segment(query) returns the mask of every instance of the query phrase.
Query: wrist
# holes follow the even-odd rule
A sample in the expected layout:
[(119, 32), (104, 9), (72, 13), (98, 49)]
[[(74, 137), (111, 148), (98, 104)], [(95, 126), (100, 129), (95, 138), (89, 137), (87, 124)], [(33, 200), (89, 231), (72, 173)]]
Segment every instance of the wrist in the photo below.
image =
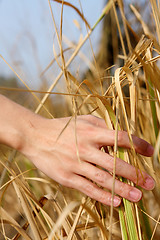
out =
[(1, 107), (0, 112), (0, 143), (7, 145), (19, 151), (21, 151), (24, 147), (26, 143), (26, 141), (29, 141), (29, 137), (31, 134), (31, 128), (32, 122), (34, 122), (36, 118), (42, 118), (29, 110), (1, 95), (0, 96)]
[(41, 137), (41, 132), (45, 124), (44, 121), (48, 120), (26, 109), (25, 109), (27, 114), (26, 115), (25, 119), (18, 130), (19, 140), (21, 141), (17, 141), (17, 150), (29, 158), (36, 154), (37, 151), (39, 146), (39, 140), (44, 137), (42, 135)]
[(37, 138), (39, 138), (39, 136), (37, 134), (37, 130), (41, 128), (39, 126), (42, 121), (43, 123), (44, 118), (26, 109), (25, 110), (25, 116), (23, 120), (21, 118), (21, 123), (20, 127), (17, 128), (17, 137), (18, 137), (15, 148), (20, 152), (27, 156), (29, 152), (32, 156), (32, 149), (35, 144), (36, 144)]
[(4, 144), (8, 146), (17, 150), (19, 150), (21, 147), (22, 143), (23, 135), (19, 130), (18, 128), (12, 125), (8, 125), (10, 126), (4, 126), (3, 130), (0, 130), (0, 143)]

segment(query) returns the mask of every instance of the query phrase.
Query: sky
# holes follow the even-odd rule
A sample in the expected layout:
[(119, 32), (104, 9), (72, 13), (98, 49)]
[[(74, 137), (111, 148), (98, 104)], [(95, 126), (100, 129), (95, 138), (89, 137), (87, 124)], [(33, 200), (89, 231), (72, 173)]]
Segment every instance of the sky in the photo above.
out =
[[(48, 0), (0, 0), (0, 53), (11, 66), (29, 86), (34, 86), (38, 87), (41, 83), (40, 74), (54, 57), (53, 50), (53, 42), (58, 55), (59, 51), (56, 39), (55, 31), (49, 6)], [(75, 11), (69, 7), (65, 6), (64, 8), (63, 23), (63, 34), (72, 42), (77, 43), (81, 35), (85, 36), (86, 32), (85, 24)], [(96, 22), (101, 13), (104, 6), (104, 0), (81, 0), (81, 3), (84, 15), (91, 26)], [(61, 5), (52, 1), (51, 2), (52, 10), (56, 21), (56, 25), (59, 32), (60, 24)], [(55, 63), (50, 70), (46, 73), (46, 77), (49, 84), (51, 83), (60, 70)], [(100, 35), (101, 23), (92, 34), (92, 42), (95, 52), (97, 49), (98, 43), (100, 40)], [(9, 76), (13, 74), (5, 62), (0, 58), (0, 75)], [(85, 67), (80, 58), (76, 58), (74, 66), (82, 72)], [(82, 50), (88, 58), (91, 58), (91, 52), (88, 41), (85, 45)], [(70, 2), (80, 9), (80, 0), (70, 0)], [(75, 19), (80, 24), (81, 30), (78, 29), (74, 23)], [(67, 52), (66, 58), (70, 56), (71, 52)], [(67, 43), (63, 46), (67, 48)], [(74, 73), (76, 69), (72, 69)]]

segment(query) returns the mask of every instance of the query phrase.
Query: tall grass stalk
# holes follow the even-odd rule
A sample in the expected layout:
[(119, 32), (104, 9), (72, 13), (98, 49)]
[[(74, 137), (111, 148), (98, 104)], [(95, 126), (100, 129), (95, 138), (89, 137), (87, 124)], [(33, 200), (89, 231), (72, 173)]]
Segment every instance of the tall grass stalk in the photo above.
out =
[[(59, 53), (53, 48), (54, 57), (60, 68), (60, 72), (51, 85), (49, 86), (47, 91), (30, 89), (20, 76), (6, 61), (1, 55), (1, 57), (24, 85), (26, 89), (19, 89), (0, 87), (6, 91), (15, 91), (19, 94), (22, 92), (30, 92), (39, 104), (35, 111), (38, 114), (43, 107), (50, 118), (54, 117), (46, 107), (46, 102), (51, 95), (64, 97), (68, 111), (67, 115), (71, 115), (70, 122), (74, 117), (76, 125), (76, 116), (80, 114), (92, 114), (104, 119), (108, 128), (116, 131), (114, 150), (109, 148), (110, 154), (114, 155), (114, 167), (113, 176), (112, 199), (115, 193), (114, 187), (116, 176), (115, 172), (116, 160), (118, 157), (135, 166), (137, 170), (149, 172), (155, 179), (157, 183), (154, 191), (148, 193), (144, 190), (144, 195), (142, 201), (138, 204), (132, 203), (125, 199), (122, 199), (122, 205), (117, 209), (113, 209), (113, 201), (111, 208), (102, 205), (87, 197), (84, 198), (80, 193), (66, 188), (45, 177), (45, 176), (34, 169), (31, 169), (33, 175), (28, 175), (28, 169), (25, 164), (21, 164), (22, 157), (24, 163), (28, 160), (16, 153), (15, 159), (19, 165), (13, 163), (7, 164), (5, 163), (9, 149), (6, 154), (2, 154), (0, 162), (4, 172), (1, 178), (0, 195), (1, 235), (7, 240), (7, 234), (11, 233), (14, 227), (15, 232), (11, 238), (17, 240), (22, 237), (28, 240), (34, 239), (47, 240), (59, 239), (75, 240), (88, 239), (143, 240), (160, 239), (160, 206), (159, 202), (160, 154), (159, 156), (160, 146), (159, 128), (160, 122), (160, 102), (159, 98), (160, 90), (160, 67), (159, 63), (160, 55), (160, 16), (158, 3), (154, 0), (150, 0), (150, 9), (156, 32), (155, 34), (147, 24), (140, 13), (134, 6), (130, 5), (136, 20), (140, 25), (140, 33), (134, 33), (132, 22), (129, 21), (125, 15), (125, 1), (115, 1), (109, 0), (96, 23), (90, 28), (87, 21), (81, 12), (77, 10), (73, 5), (64, 1), (56, 0), (62, 4), (60, 29), (57, 28), (53, 9), (50, 0), (48, 2), (59, 46)], [(80, 81), (67, 69), (71, 65), (83, 46), (99, 23), (105, 15), (110, 13), (111, 10), (116, 20), (118, 34), (120, 39), (120, 43), (118, 59), (110, 73), (109, 78), (100, 78), (101, 74), (93, 74), (93, 79), (84, 79)], [(79, 14), (81, 18), (88, 27), (88, 32), (77, 45), (73, 44), (63, 37), (63, 14), (65, 10), (65, 5), (70, 7)], [(132, 134), (135, 134), (156, 146), (156, 152), (155, 159), (148, 159), (140, 157), (135, 151), (132, 140)], [(130, 141), (131, 150), (120, 149), (117, 145), (117, 136), (118, 130), (126, 130)], [(62, 76), (64, 76), (67, 92), (52, 92)], [(67, 62), (65, 58), (66, 51), (63, 48), (63, 41), (69, 44), (68, 48), (74, 50)], [(139, 39), (135, 48), (133, 48), (129, 29)], [(55, 116), (59, 114), (58, 109), (50, 102), (50, 107), (54, 109)], [(83, 59), (87, 59), (86, 62), (94, 71), (94, 63), (88, 64), (88, 59), (83, 53)], [(124, 182), (133, 186), (133, 183), (120, 177), (119, 180)], [(10, 201), (14, 201), (15, 205), (9, 210)], [(35, 94), (39, 94), (43, 95), (42, 100)], [(23, 215), (23, 224), (18, 217)], [(6, 225), (10, 226), (11, 230), (7, 232)], [(69, 121), (60, 134), (63, 134), (64, 129), (68, 127)], [(47, 71), (52, 65), (53, 59), (48, 66)], [(121, 61), (121, 67), (116, 63)], [(116, 11), (118, 6), (120, 11)], [(107, 82), (110, 77), (110, 83)], [(20, 214), (17, 215), (17, 209)]]

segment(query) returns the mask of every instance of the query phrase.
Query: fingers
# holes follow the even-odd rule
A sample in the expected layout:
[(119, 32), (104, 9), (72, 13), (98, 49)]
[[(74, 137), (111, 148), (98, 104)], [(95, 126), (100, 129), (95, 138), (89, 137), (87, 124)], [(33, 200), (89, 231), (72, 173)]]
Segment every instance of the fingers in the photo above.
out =
[[(67, 181), (67, 186), (75, 188), (84, 193), (90, 197), (107, 205), (111, 205), (111, 193), (107, 192), (91, 182), (89, 180), (91, 180), (99, 185), (104, 188), (111, 191), (113, 187), (113, 176), (106, 171), (99, 168), (91, 164), (96, 164), (109, 171), (113, 172), (114, 162), (113, 157), (108, 154), (101, 151), (92, 147), (92, 149), (88, 150), (89, 154), (86, 157), (86, 161), (82, 160), (73, 164), (72, 165), (72, 174), (71, 178), (67, 177), (65, 181)], [(144, 172), (140, 173), (140, 170), (136, 171), (135, 167), (127, 163), (122, 160), (117, 158), (116, 165), (116, 174), (128, 179), (137, 184), (146, 190), (150, 190), (154, 188), (155, 182), (148, 174)], [(115, 178), (115, 188), (114, 192), (121, 197), (125, 198), (133, 202), (138, 202), (142, 197), (142, 192), (138, 189), (128, 184), (122, 182)], [(120, 200), (117, 195), (114, 198), (114, 207), (118, 206), (120, 204)], [(65, 171), (70, 171), (70, 163), (68, 168), (65, 167)], [(83, 177), (89, 178), (88, 180)]]
[[(100, 188), (96, 185), (88, 180), (80, 176), (74, 174), (71, 179), (72, 184), (71, 182), (72, 187), (80, 191), (91, 198), (104, 204), (107, 205), (111, 206), (112, 202), (112, 196), (110, 192), (107, 192)], [(118, 196), (114, 196), (113, 202), (113, 206), (116, 207), (120, 206), (121, 200)]]
[[(102, 129), (99, 128), (98, 132), (97, 130), (96, 133), (94, 140), (93, 138), (94, 143), (99, 145), (99, 147), (106, 146), (114, 146), (115, 142), (115, 132), (114, 130)], [(132, 136), (133, 144), (136, 152), (140, 154), (148, 157), (153, 155), (154, 149), (149, 143), (144, 140), (139, 138), (135, 136)], [(118, 134), (118, 147), (128, 148), (132, 147), (131, 146), (127, 132), (123, 131), (119, 131)]]
[[(116, 171), (116, 175), (121, 176), (125, 178), (130, 180), (136, 184), (147, 190), (152, 190), (155, 186), (155, 182), (151, 176), (150, 176), (145, 172), (141, 172), (133, 166), (118, 158), (117, 157), (116, 164), (116, 168), (115, 166)], [(92, 154), (87, 156), (87, 161), (95, 164), (111, 172), (113, 172), (114, 166), (114, 158), (110, 155), (99, 150), (92, 149)]]
[[(85, 163), (87, 164), (81, 164), (79, 170), (78, 168), (78, 173), (90, 179), (95, 182), (99, 185), (111, 191), (113, 187), (113, 176), (107, 172), (92, 165)], [(141, 199), (142, 195), (142, 192), (136, 188), (131, 186), (116, 179), (115, 180), (115, 194), (116, 194), (133, 202), (137, 202)]]
[[(105, 146), (114, 146), (115, 140), (115, 132), (116, 131), (107, 129), (106, 124), (104, 120), (93, 116), (90, 115), (86, 116), (81, 116), (81, 120), (82, 119), (95, 126), (94, 131), (95, 131), (94, 136), (93, 142), (100, 147)], [(132, 136), (133, 144), (135, 149), (138, 153), (148, 157), (153, 155), (154, 148), (147, 142), (146, 141), (135, 136)], [(124, 131), (119, 131), (118, 134), (118, 146), (121, 147), (125, 148), (129, 148), (131, 147), (130, 140), (129, 141), (128, 133)]]
[[(70, 178), (71, 182), (71, 187), (72, 187), (82, 192), (88, 196), (102, 203), (107, 205), (111, 205), (112, 201), (112, 197), (111, 199), (112, 194), (109, 192), (107, 192), (99, 187), (95, 184), (86, 179), (81, 176), (75, 174)], [(118, 196), (122, 197), (127, 199), (133, 202), (138, 202), (142, 197), (142, 192), (138, 189), (120, 181), (116, 179), (115, 182), (115, 194), (119, 195), (114, 197), (113, 205), (116, 207), (120, 205), (121, 201), (119, 197)], [(96, 168), (97, 167), (91, 167), (91, 168), (86, 177), (87, 177), (101, 186), (111, 191), (113, 186), (113, 177), (108, 173)]]

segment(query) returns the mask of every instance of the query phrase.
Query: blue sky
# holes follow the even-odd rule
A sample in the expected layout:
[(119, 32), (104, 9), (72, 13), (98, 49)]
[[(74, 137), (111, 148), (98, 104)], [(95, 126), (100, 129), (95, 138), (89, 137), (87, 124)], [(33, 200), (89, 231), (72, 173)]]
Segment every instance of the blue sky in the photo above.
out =
[[(53, 58), (53, 43), (54, 41), (56, 46), (56, 39), (55, 32), (49, 8), (48, 0), (0, 0), (0, 53), (27, 83), (30, 86), (39, 85), (41, 81), (39, 77), (40, 72), (46, 67)], [(85, 25), (75, 11), (65, 5), (64, 10), (63, 33), (71, 40), (69, 41), (77, 42), (80, 36), (80, 32), (74, 24), (73, 21), (75, 19), (79, 22), (82, 28), (82, 34), (86, 35)], [(104, 5), (104, 0), (81, 0), (84, 15), (92, 27), (100, 15), (100, 14)], [(61, 7), (59, 3), (52, 2), (52, 7), (58, 29), (60, 24), (60, 17)], [(98, 44), (101, 26), (100, 25), (92, 35), (92, 40), (95, 51)], [(12, 73), (3, 61), (0, 59), (0, 75), (11, 75)], [(52, 81), (59, 71), (55, 63), (46, 77)], [(84, 53), (89, 57), (91, 56), (91, 52), (88, 50), (89, 42), (83, 48)], [(77, 68), (83, 69), (84, 67), (78, 58), (75, 62)], [(80, 9), (79, 1), (72, 0), (68, 2), (72, 2)]]

